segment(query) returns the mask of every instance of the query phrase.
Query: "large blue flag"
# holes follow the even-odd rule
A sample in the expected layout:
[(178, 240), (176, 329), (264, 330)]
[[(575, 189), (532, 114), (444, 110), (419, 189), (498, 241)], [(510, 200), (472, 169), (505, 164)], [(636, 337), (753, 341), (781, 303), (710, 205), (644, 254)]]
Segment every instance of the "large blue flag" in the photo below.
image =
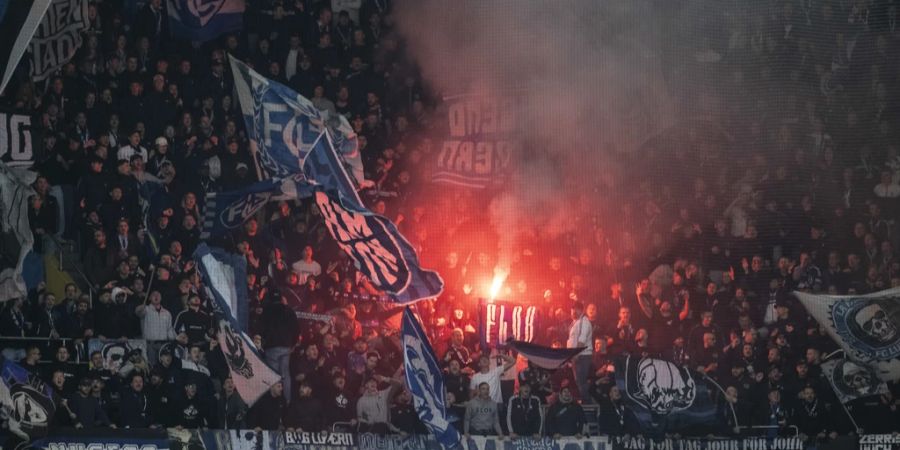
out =
[(453, 448), (460, 445), (461, 437), (459, 433), (447, 419), (444, 382), (442, 371), (428, 339), (410, 308), (406, 307), (403, 314), (401, 335), (404, 358), (404, 369), (407, 386), (412, 394), (417, 415), (424, 424), (433, 434), (441, 445), (446, 448)]
[(304, 160), (316, 145), (326, 145), (324, 131), (329, 129), (332, 143), (340, 154), (342, 162), (348, 166), (355, 184), (364, 184), (361, 157), (358, 148), (358, 139), (347, 119), (341, 115), (332, 115), (315, 107), (312, 102), (283, 84), (267, 79), (233, 56), (229, 56), (238, 99), (245, 122), (251, 150), (259, 163), (260, 178), (282, 177), (302, 171)]
[(615, 376), (616, 384), (643, 430), (650, 434), (684, 431), (699, 426), (714, 426), (723, 420), (722, 408), (729, 407), (724, 400), (721, 390), (711, 379), (686, 367), (681, 367), (668, 360), (627, 355), (615, 361)]
[(171, 32), (173, 36), (190, 40), (203, 42), (211, 40), (225, 33), (240, 30), (243, 24), (241, 19), (245, 9), (245, 0), (168, 0), (167, 7)]
[[(316, 109), (311, 102), (285, 86), (263, 77), (236, 59), (230, 58), (239, 102), (246, 122), (251, 148), (259, 163), (262, 178), (289, 179), (297, 184), (292, 193), (302, 197), (315, 190), (315, 198), (328, 230), (345, 253), (352, 257), (357, 268), (377, 287), (395, 301), (403, 304), (438, 296), (443, 288), (443, 282), (436, 272), (421, 269), (413, 248), (391, 221), (370, 211), (359, 198), (356, 189), (363, 181), (356, 173), (355, 159), (359, 158), (355, 135), (343, 116), (330, 117)], [(236, 212), (241, 204), (233, 201), (219, 202), (224, 194), (218, 194), (212, 209), (217, 211), (214, 220), (232, 222), (230, 226), (239, 225), (249, 214)], [(258, 193), (244, 204), (267, 201)], [(269, 192), (275, 187), (260, 187)], [(282, 184), (281, 191), (288, 191)]]
[(247, 313), (249, 303), (246, 281), (246, 262), (243, 257), (228, 253), (221, 249), (208, 247), (205, 243), (201, 243), (194, 253), (193, 257), (197, 264), (206, 287), (212, 298), (214, 320), (218, 329), (218, 340), (238, 392), (241, 397), (248, 405), (252, 405), (257, 399), (268, 391), (271, 386), (280, 381), (280, 376), (265, 364), (251, 340), (243, 330), (246, 329)]
[(4, 448), (20, 448), (16, 443), (25, 448), (30, 441), (46, 435), (56, 409), (53, 389), (41, 380), (39, 376), (30, 372), (17, 364), (0, 356), (0, 411), (0, 421), (3, 425), (1, 429), (9, 430), (11, 434)]

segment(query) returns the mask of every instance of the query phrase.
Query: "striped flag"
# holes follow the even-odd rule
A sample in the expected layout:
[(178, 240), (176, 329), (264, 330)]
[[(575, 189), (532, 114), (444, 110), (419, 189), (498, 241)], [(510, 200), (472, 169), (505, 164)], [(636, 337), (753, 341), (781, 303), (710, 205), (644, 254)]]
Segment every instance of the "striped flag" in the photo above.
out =
[(551, 348), (538, 345), (523, 341), (512, 341), (507, 345), (515, 350), (535, 365), (542, 368), (552, 370), (558, 369), (569, 360), (584, 350), (584, 347), (572, 348)]

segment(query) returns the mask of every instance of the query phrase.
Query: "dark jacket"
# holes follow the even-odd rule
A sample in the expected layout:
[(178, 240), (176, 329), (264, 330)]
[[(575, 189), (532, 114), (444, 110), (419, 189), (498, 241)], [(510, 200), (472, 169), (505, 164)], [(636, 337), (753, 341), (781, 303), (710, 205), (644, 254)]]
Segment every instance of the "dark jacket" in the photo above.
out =
[(507, 426), (510, 432), (525, 436), (541, 434), (543, 425), (543, 413), (540, 400), (533, 395), (523, 399), (520, 395), (516, 395), (509, 398), (507, 405), (506, 414)]
[(293, 310), (281, 303), (273, 302), (266, 306), (263, 313), (263, 323), (268, 324), (264, 330), (264, 343), (267, 348), (278, 347), (293, 347), (297, 342), (299, 331), (298, 321)]
[(323, 430), (323, 421), (322, 406), (319, 400), (314, 397), (303, 397), (297, 396), (290, 404), (285, 412), (283, 420), (285, 427), (292, 428), (297, 428), (307, 432), (315, 432)]
[(89, 428), (101, 426), (108, 426), (110, 423), (110, 419), (102, 407), (98, 399), (90, 395), (85, 397), (77, 393), (68, 400), (69, 409), (76, 415), (76, 421), (81, 424), (84, 428)]
[(261, 428), (265, 430), (278, 430), (282, 424), (282, 418), (287, 405), (283, 396), (273, 397), (270, 393), (266, 393), (248, 410), (247, 423), (248, 428)]
[(147, 428), (152, 424), (151, 408), (149, 398), (145, 392), (136, 392), (129, 385), (122, 393), (120, 397), (120, 412), (119, 425), (123, 428)]
[(551, 436), (558, 434), (565, 436), (572, 436), (583, 433), (585, 421), (585, 415), (581, 405), (574, 402), (564, 403), (558, 401), (550, 406), (546, 414), (545, 423), (546, 434)]

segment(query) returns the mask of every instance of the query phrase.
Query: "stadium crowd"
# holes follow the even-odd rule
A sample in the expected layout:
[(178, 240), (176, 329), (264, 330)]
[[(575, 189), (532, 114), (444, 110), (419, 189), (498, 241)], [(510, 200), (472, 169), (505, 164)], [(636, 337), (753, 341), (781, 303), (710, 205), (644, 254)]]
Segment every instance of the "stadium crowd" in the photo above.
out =
[[(447, 284), (441, 297), (417, 306), (446, 372), (447, 402), (460, 430), (468, 434), (573, 436), (585, 433), (585, 405), (595, 405), (600, 434), (623, 435), (641, 431), (611, 375), (612, 360), (621, 354), (658, 355), (703, 373), (721, 385), (736, 414), (722, 412), (729, 424), (772, 426), (779, 434), (792, 425), (812, 441), (857, 431), (847, 411), (866, 432), (897, 432), (900, 385), (889, 384), (890, 392), (841, 405), (819, 371), (824, 357), (838, 348), (791, 295), (791, 291), (857, 295), (900, 286), (898, 207), (900, 196), (900, 152), (895, 124), (899, 91), (897, 6), (891, 2), (851, 1), (729, 3), (720, 7), (733, 12), (685, 64), (706, 65), (711, 73), (724, 73), (729, 88), (707, 94), (731, 105), (711, 120), (683, 125), (630, 161), (631, 169), (577, 205), (571, 231), (548, 240), (538, 231), (521, 233), (502, 299), (541, 306), (539, 344), (560, 347), (588, 346), (568, 366), (552, 372), (530, 365), (501, 350), (480, 349), (476, 311), (498, 257), (480, 193), (429, 184), (438, 102), (404, 52), (403, 39), (394, 32), (390, 1), (248, 1), (244, 32), (198, 46), (170, 39), (161, 0), (152, 0), (132, 17), (112, 2), (93, 2), (83, 48), (45, 88), (17, 77), (2, 102), (38, 116), (44, 156), (33, 168), (39, 173), (29, 215), (37, 253), (53, 253), (61, 240), (75, 242), (83, 274), (58, 297), (40, 284), (25, 298), (5, 302), (0, 313), (0, 335), (4, 350), (55, 387), (66, 407), (58, 408), (56, 425), (84, 427), (200, 427), (323, 430), (334, 426), (385, 433), (424, 433), (402, 381), (402, 355), (386, 302), (353, 299), (353, 294), (380, 296), (332, 241), (312, 201), (275, 203), (232, 235), (212, 242), (247, 257), (250, 302), (249, 332), (271, 366), (284, 378), (250, 408), (239, 398), (217, 341), (195, 262), (190, 257), (200, 241), (204, 193), (240, 188), (257, 180), (225, 53), (231, 54), (309, 98), (318, 108), (347, 116), (358, 135), (367, 178), (376, 186), (361, 192), (370, 208), (393, 219), (417, 250), (425, 267), (437, 269)], [(84, 350), (88, 339), (146, 339), (148, 351), (109, 355)], [(141, 192), (154, 186), (149, 211), (141, 208)]]

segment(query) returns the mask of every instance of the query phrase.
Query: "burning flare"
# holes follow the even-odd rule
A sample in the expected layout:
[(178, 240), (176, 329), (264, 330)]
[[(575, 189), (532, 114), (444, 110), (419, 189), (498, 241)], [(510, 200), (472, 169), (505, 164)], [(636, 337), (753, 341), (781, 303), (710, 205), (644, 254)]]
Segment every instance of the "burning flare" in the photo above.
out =
[(489, 292), (489, 297), (491, 301), (495, 300), (497, 296), (500, 292), (504, 282), (509, 274), (509, 269), (502, 268), (498, 266), (494, 268), (494, 275)]

